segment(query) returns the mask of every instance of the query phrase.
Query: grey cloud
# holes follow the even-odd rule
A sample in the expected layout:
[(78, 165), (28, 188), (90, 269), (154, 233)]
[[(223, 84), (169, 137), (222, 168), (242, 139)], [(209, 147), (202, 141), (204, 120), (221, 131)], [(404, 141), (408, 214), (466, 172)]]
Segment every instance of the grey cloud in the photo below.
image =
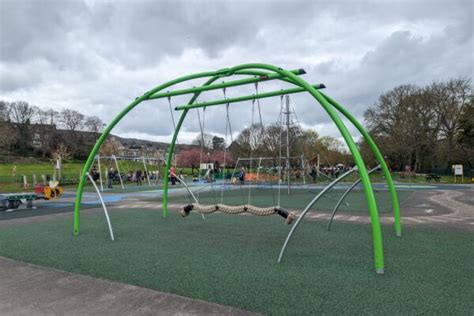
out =
[[(456, 76), (472, 76), (472, 1), (420, 1), (385, 2), (375, 1), (336, 1), (332, 2), (306, 1), (275, 2), (271, 1), (206, 1), (202, 2), (180, 1), (126, 1), (104, 2), (59, 1), (4, 1), (0, 1), (0, 98), (26, 100), (44, 106), (71, 107), (97, 115), (107, 122), (138, 95), (171, 78), (191, 72), (216, 69), (241, 63), (257, 61), (276, 64), (286, 68), (305, 68), (308, 72), (305, 79), (315, 83), (324, 82), (328, 87), (327, 92), (346, 106), (359, 118), (381, 93), (401, 83), (421, 84)], [(166, 102), (162, 100), (141, 105), (117, 126), (116, 133), (168, 137), (172, 126)], [(318, 128), (322, 134), (339, 135), (335, 129), (328, 129), (329, 117), (307, 94), (291, 96), (302, 123)], [(231, 105), (234, 129), (241, 129), (250, 124), (250, 103)], [(207, 131), (223, 134), (225, 126), (223, 121), (224, 107), (216, 107), (208, 111)], [(265, 122), (275, 122), (278, 118), (279, 98), (262, 100)], [(200, 130), (194, 112), (185, 123), (184, 132), (195, 133)], [(230, 89), (229, 94), (252, 94), (252, 87)], [(260, 89), (278, 89), (283, 85), (265, 82)], [(208, 100), (222, 97), (220, 93), (203, 95)], [(186, 102), (185, 98), (173, 98), (174, 103)]]

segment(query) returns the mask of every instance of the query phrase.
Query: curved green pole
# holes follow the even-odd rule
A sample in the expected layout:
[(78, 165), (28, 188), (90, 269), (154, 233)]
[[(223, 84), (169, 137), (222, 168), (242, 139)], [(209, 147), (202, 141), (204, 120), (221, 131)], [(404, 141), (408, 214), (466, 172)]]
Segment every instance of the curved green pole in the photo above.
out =
[(358, 168), (367, 199), (371, 220), (375, 260), (376, 273), (383, 273), (384, 269), (383, 250), (382, 234), (378, 212), (375, 197), (365, 164), (359, 151), (351, 135), (346, 127), (329, 102), (323, 97), (321, 93), (305, 80), (285, 70), (271, 65), (259, 64), (251, 64), (247, 65), (241, 65), (248, 68), (256, 68), (265, 69), (276, 72), (290, 79), (296, 84), (304, 88), (321, 104), (338, 128), (351, 152), (355, 162)]
[(272, 71), (290, 79), (297, 85), (299, 85), (307, 90), (323, 107), (337, 126), (352, 154), (360, 174), (368, 203), (371, 220), (375, 258), (375, 264), (377, 272), (383, 272), (384, 265), (383, 260), (383, 250), (381, 230), (374, 193), (364, 162), (352, 137), (340, 118), (325, 98), (313, 87), (307, 82), (291, 72), (272, 65), (262, 64), (243, 64), (232, 68), (214, 72), (210, 72), (195, 74), (175, 79), (157, 87), (138, 98), (123, 110), (111, 123), (105, 130), (95, 145), (89, 156), (83, 169), (83, 174), (81, 178), (77, 192), (74, 219), (74, 233), (78, 235), (79, 229), (79, 216), (80, 204), (82, 197), (82, 192), (85, 181), (86, 174), (91, 166), (95, 155), (102, 144), (114, 126), (133, 108), (151, 95), (167, 87), (181, 82), (198, 78), (216, 76), (229, 76), (240, 70), (251, 69), (262, 69)]
[[(189, 110), (187, 109), (182, 112), (182, 113), (176, 126), (172, 139), (168, 152), (167, 160), (165, 169), (163, 177), (163, 200), (162, 213), (164, 218), (166, 218), (168, 214), (168, 192), (169, 182), (168, 178), (173, 156), (176, 142), (178, 134), (180, 130), (186, 116)], [(192, 103), (197, 98), (194, 96), (189, 103)]]
[(80, 227), (80, 204), (82, 199), (83, 189), (87, 178), (87, 174), (89, 171), (93, 162), (94, 158), (102, 144), (103, 144), (111, 131), (122, 118), (129, 112), (139, 104), (153, 94), (168, 87), (181, 82), (204, 77), (216, 76), (221, 73), (218, 71), (211, 72), (204, 72), (181, 77), (178, 78), (165, 83), (147, 92), (143, 95), (137, 98), (118, 114), (104, 130), (91, 151), (87, 159), (82, 171), (80, 180), (76, 194), (74, 213), (74, 234), (78, 236)]
[(333, 107), (320, 93), (305, 80), (290, 72), (272, 65), (262, 64), (242, 64), (229, 69), (230, 73), (243, 69), (262, 69), (271, 71), (279, 74), (289, 79), (295, 84), (300, 86), (306, 89), (323, 107), (335, 124), (342, 135), (351, 153), (358, 168), (359, 172), (367, 199), (371, 221), (374, 249), (376, 273), (383, 273), (384, 269), (383, 250), (382, 234), (378, 212), (374, 192), (363, 159), (351, 135)]
[(355, 126), (362, 135), (364, 139), (369, 145), (381, 167), (387, 183), (391, 196), (393, 210), (395, 231), (397, 236), (401, 238), (401, 222), (400, 209), (399, 205), (398, 196), (394, 185), (392, 177), (384, 158), (376, 144), (371, 137), (364, 127), (357, 121), (353, 115), (349, 112), (341, 105), (323, 93), (321, 91), (320, 93), (323, 97), (340, 112)]
[[(168, 193), (169, 183), (168, 178), (169, 174), (169, 170), (171, 166), (172, 159), (174, 152), (175, 146), (179, 132), (186, 116), (189, 110), (185, 109), (182, 113), (178, 122), (175, 129), (169, 149), (163, 179), (163, 205), (162, 207), (163, 217), (166, 218), (168, 214)], [(204, 86), (208, 85), (212, 83), (220, 77), (216, 75), (208, 79), (203, 85)], [(196, 100), (200, 93), (195, 93), (188, 103), (188, 105), (192, 104)]]
[(345, 140), (348, 147), (351, 152), (358, 169), (361, 178), (368, 204), (371, 220), (373, 240), (376, 272), (379, 273), (384, 273), (383, 245), (381, 228), (375, 197), (369, 175), (368, 175), (366, 167), (361, 155), (351, 135), (339, 116), (337, 114), (322, 94), (303, 79), (293, 75), (294, 74), (287, 74), (287, 77), (293, 79), (294, 82), (299, 84), (307, 90), (323, 107), (336, 125)]

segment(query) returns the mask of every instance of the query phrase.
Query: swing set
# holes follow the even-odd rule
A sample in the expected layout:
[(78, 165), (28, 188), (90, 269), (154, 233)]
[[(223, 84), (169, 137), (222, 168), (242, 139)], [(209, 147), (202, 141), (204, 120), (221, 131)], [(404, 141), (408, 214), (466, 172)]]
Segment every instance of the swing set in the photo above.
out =
[(94, 181), (99, 180), (100, 187), (100, 191), (104, 192), (104, 183), (108, 177), (108, 172), (110, 168), (114, 168), (117, 172), (117, 177), (119, 180), (122, 190), (125, 190), (124, 180), (133, 181), (138, 181), (132, 177), (135, 177), (135, 171), (139, 169), (143, 171), (148, 186), (157, 185), (157, 172), (163, 160), (159, 158), (141, 157), (124, 157), (112, 155), (110, 156), (104, 156), (96, 155), (95, 160), (97, 164), (97, 174), (94, 178)]
[[(390, 172), (379, 149), (364, 127), (341, 105), (321, 91), (325, 86), (321, 84), (312, 85), (299, 76), (305, 74), (304, 69), (286, 70), (273, 65), (255, 63), (239, 65), (215, 71), (197, 73), (177, 78), (160, 85), (138, 97), (118, 114), (106, 127), (88, 156), (77, 191), (74, 213), (74, 234), (78, 236), (80, 228), (80, 210), (83, 188), (88, 178), (92, 179), (89, 172), (100, 147), (115, 126), (129, 112), (142, 102), (167, 98), (174, 129), (173, 137), (169, 147), (164, 173), (162, 214), (165, 219), (168, 215), (168, 196), (170, 169), (173, 164), (174, 151), (178, 140), (178, 135), (187, 116), (193, 109), (197, 110), (202, 139), (201, 144), (201, 163), (203, 152), (205, 127), (204, 123), (206, 108), (225, 104), (226, 118), (224, 156), (224, 171), (226, 163), (228, 133), (232, 141), (232, 129), (229, 118), (229, 104), (247, 101), (252, 101), (252, 112), (251, 131), (254, 130), (256, 111), (260, 121), (260, 125), (263, 131), (263, 126), (259, 99), (267, 98), (305, 92), (309, 93), (323, 108), (337, 127), (352, 154), (356, 166), (343, 174), (332, 182), (311, 200), (297, 218), (294, 213), (280, 207), (279, 203), (265, 207), (258, 207), (251, 204), (251, 186), (249, 186), (247, 203), (240, 205), (224, 205), (224, 190), (229, 187), (224, 178), (224, 184), (221, 184), (221, 199), (212, 204), (200, 204), (198, 196), (176, 175), (170, 174), (183, 183), (194, 202), (184, 206), (180, 213), (185, 217), (192, 211), (200, 212), (204, 220), (204, 214), (218, 211), (231, 214), (247, 212), (255, 215), (264, 216), (277, 214), (285, 218), (289, 225), (296, 218), (278, 256), (278, 263), (282, 260), (283, 255), (292, 236), (306, 214), (321, 197), (336, 184), (354, 172), (358, 172), (366, 197), (371, 222), (375, 269), (378, 274), (384, 274), (384, 259), (381, 227), (374, 192), (365, 163), (352, 136), (341, 119), (340, 114), (354, 125), (368, 144), (377, 160), (387, 183), (392, 202), (395, 232), (397, 236), (401, 236), (400, 212), (398, 198)], [(295, 87), (269, 92), (258, 92), (258, 83), (279, 79)], [(255, 84), (255, 94), (237, 97), (227, 98), (226, 88)], [(199, 95), (203, 92), (223, 89), (224, 99), (204, 102), (197, 102)], [(163, 92), (168, 88), (180, 83), (201, 78), (209, 78), (200, 86)], [(189, 103), (172, 108), (171, 97), (191, 94)], [(99, 190), (92, 180), (102, 203), (109, 227), (111, 237), (113, 241), (113, 231), (107, 211)], [(219, 79), (231, 77), (235, 75), (246, 77), (219, 83), (214, 83)], [(279, 180), (282, 175), (281, 161), (282, 157), (280, 145), (279, 162)], [(249, 169), (252, 170), (252, 143), (250, 143)], [(180, 116), (176, 123), (173, 112), (179, 112)], [(214, 185), (212, 180), (210, 186)]]

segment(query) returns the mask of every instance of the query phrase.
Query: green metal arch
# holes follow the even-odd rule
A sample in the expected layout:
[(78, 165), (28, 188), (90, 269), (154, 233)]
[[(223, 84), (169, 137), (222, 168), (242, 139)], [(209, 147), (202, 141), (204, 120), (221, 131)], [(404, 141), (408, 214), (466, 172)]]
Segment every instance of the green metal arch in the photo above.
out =
[[(368, 173), (361, 155), (352, 137), (340, 118), (326, 99), (310, 84), (296, 75), (286, 70), (272, 65), (262, 64), (242, 64), (229, 69), (233, 72), (244, 69), (261, 69), (271, 71), (279, 74), (289, 79), (295, 84), (304, 88), (320, 103), (329, 115), (341, 133), (357, 165), (367, 199), (371, 220), (373, 240), (376, 271), (383, 273), (384, 268), (382, 235), (381, 231), (380, 222), (375, 197)], [(175, 131), (168, 155), (167, 167), (164, 176), (165, 180), (164, 184), (163, 203), (163, 214), (166, 218), (167, 212), (167, 196), (168, 184), (166, 180), (168, 175), (168, 169), (171, 164), (172, 151), (180, 128), (187, 114), (186, 108), (181, 116)], [(214, 81), (210, 78), (210, 82)]]
[[(83, 189), (86, 179), (86, 174), (90, 168), (94, 158), (100, 147), (116, 124), (131, 110), (154, 94), (175, 84), (190, 80), (207, 77), (212, 77), (203, 85), (208, 85), (220, 78), (237, 74), (262, 75), (260, 71), (251, 69), (259, 69), (273, 72), (282, 76), (281, 80), (290, 82), (305, 89), (320, 103), (336, 125), (343, 137), (357, 165), (367, 199), (371, 221), (374, 247), (375, 263), (377, 271), (383, 271), (384, 266), (383, 259), (382, 233), (373, 189), (363, 160), (351, 135), (334, 109), (335, 108), (345, 116), (353, 123), (369, 144), (377, 159), (381, 164), (386, 166), (385, 162), (376, 145), (362, 126), (350, 113), (337, 103), (314, 88), (308, 82), (289, 71), (272, 65), (262, 64), (242, 64), (234, 67), (213, 72), (204, 72), (181, 77), (160, 85), (137, 98), (121, 112), (114, 119), (106, 128), (92, 150), (84, 166), (76, 197), (74, 220), (74, 234), (78, 234), (80, 226), (80, 205), (82, 198)], [(184, 109), (176, 127), (170, 147), (164, 176), (163, 215), (166, 217), (168, 211), (167, 206), (168, 181), (166, 181), (178, 133), (188, 111)], [(398, 202), (388, 168), (384, 172), (390, 190), (395, 192), (392, 196), (394, 206), (395, 223), (397, 234), (402, 230), (397, 229), (397, 220)], [(192, 104), (196, 99), (199, 93), (195, 93), (188, 104)]]
[[(143, 95), (138, 97), (121, 111), (106, 127), (92, 149), (87, 159), (82, 171), (76, 195), (74, 211), (74, 224), (73, 233), (78, 236), (80, 228), (80, 204), (82, 200), (83, 188), (87, 179), (87, 173), (90, 169), (99, 149), (115, 126), (119, 123), (124, 116), (142, 102), (147, 100), (156, 93), (172, 86), (187, 81), (209, 77), (214, 77), (213, 81), (223, 77), (227, 77), (235, 74), (240, 75), (255, 75), (264, 74), (257, 71), (247, 71), (243, 69), (240, 71), (227, 68), (209, 72), (203, 72), (180, 77), (162, 84), (148, 91)], [(192, 98), (193, 102), (200, 93), (196, 93)]]

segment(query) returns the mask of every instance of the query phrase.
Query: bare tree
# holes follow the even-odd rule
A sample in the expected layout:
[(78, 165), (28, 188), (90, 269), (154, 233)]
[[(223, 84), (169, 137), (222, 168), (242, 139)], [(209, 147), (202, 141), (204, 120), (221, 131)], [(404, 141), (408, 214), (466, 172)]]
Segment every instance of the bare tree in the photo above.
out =
[(192, 144), (196, 145), (201, 146), (201, 143), (205, 144), (203, 145), (204, 149), (209, 149), (209, 150), (213, 148), (213, 138), (214, 136), (208, 133), (203, 133), (205, 134), (198, 134), (194, 140), (193, 139)]
[(0, 149), (0, 153), (2, 151), (8, 154), (11, 150), (11, 147), (16, 138), (16, 133), (17, 131), (10, 122), (10, 118), (9, 114), (10, 104), (4, 101), (0, 101)]
[(113, 138), (108, 138), (102, 145), (99, 152), (101, 156), (104, 156), (121, 155), (122, 145), (116, 138), (112, 137)]
[(471, 97), (470, 103), (466, 106), (460, 118), (457, 140), (462, 151), (467, 160), (468, 165), (472, 168), (474, 167), (474, 99)]
[(85, 116), (79, 112), (74, 110), (68, 109), (64, 109), (66, 110), (61, 111), (60, 118), (61, 116), (61, 122), (67, 130), (72, 131), (70, 132), (75, 132), (79, 130), (84, 126), (85, 120)]
[(13, 102), (9, 104), (9, 109), (12, 121), (19, 124), (23, 124), (27, 125), (30, 124), (31, 120), (33, 117), (35, 113), (35, 108), (30, 105), (26, 102), (22, 101), (16, 101), (18, 102)]
[(52, 109), (48, 109), (44, 111), (46, 112), (44, 113), (48, 116), (48, 120), (47, 124), (52, 125), (58, 125), (59, 122), (60, 124), (61, 119), (61, 115), (59, 112)]
[(0, 121), (7, 121), (10, 119), (9, 112), (9, 103), (5, 101), (1, 101), (0, 99)]
[(18, 101), (9, 103), (10, 118), (15, 128), (15, 137), (13, 146), (13, 150), (19, 154), (24, 155), (31, 154), (33, 150), (31, 139), (30, 129), (31, 121), (33, 117), (35, 112), (34, 108), (26, 102), (22, 101)]
[(43, 110), (38, 107), (34, 107), (35, 113), (34, 120), (36, 124), (33, 125), (34, 140), (41, 143), (40, 149), (43, 159), (52, 150), (52, 146), (55, 139), (55, 134), (56, 130), (54, 125), (50, 124), (50, 110)]
[(378, 101), (364, 113), (370, 132), (375, 135), (380, 143), (384, 153), (388, 155), (391, 164), (401, 170), (405, 164), (412, 166), (415, 171), (432, 169), (436, 167), (446, 168), (455, 162), (467, 161), (459, 144), (456, 140), (461, 122), (462, 113), (469, 103), (472, 97), (471, 81), (464, 79), (452, 79), (446, 82), (436, 82), (422, 88), (411, 85), (405, 85), (397, 87), (380, 96)]
[(95, 116), (89, 116), (91, 117), (87, 117), (85, 121), (85, 125), (88, 131), (92, 133), (94, 137), (94, 142), (95, 140), (96, 142), (100, 135), (100, 133), (105, 126), (101, 119)]
[(79, 112), (74, 110), (66, 109), (61, 111), (60, 118), (61, 118), (61, 122), (64, 126), (68, 132), (70, 140), (69, 144), (73, 157), (77, 152), (79, 146), (80, 140), (79, 130), (84, 126), (85, 120), (85, 116)]
[(101, 119), (96, 116), (90, 116), (86, 118), (85, 123), (85, 127), (86, 127), (88, 131), (95, 133), (99, 133), (105, 126)]

